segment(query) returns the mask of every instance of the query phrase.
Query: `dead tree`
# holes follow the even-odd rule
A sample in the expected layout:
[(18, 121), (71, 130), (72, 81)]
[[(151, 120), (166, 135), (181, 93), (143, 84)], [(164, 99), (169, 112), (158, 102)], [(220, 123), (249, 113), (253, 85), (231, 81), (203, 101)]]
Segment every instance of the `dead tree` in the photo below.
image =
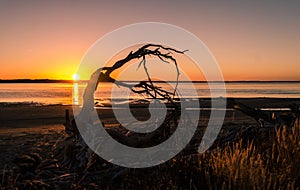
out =
[[(161, 98), (170, 102), (170, 103), (174, 103), (173, 99), (176, 93), (176, 90), (178, 83), (179, 76), (180, 74), (177, 61), (172, 55), (175, 53), (180, 54), (184, 54), (185, 51), (180, 51), (173, 48), (165, 47), (161, 45), (155, 44), (146, 44), (134, 52), (132, 50), (125, 58), (118, 61), (111, 67), (104, 67), (100, 68), (91, 75), (97, 74), (96, 75), (100, 72), (97, 83), (102, 82), (111, 82), (124, 87), (129, 88), (133, 92), (139, 94), (145, 94), (153, 98)], [(159, 58), (162, 62), (172, 64), (176, 67), (177, 76), (176, 77), (176, 84), (175, 88), (173, 92), (169, 92), (161, 88), (154, 85), (152, 80), (148, 72), (146, 58), (151, 56), (154, 57)], [(124, 65), (132, 60), (135, 60), (142, 59), (139, 64), (137, 68), (143, 67), (147, 75), (148, 81), (142, 81), (135, 85), (131, 85), (124, 82), (118, 81), (110, 76), (116, 70), (124, 66)]]
[[(147, 44), (135, 51), (132, 51), (124, 58), (115, 62), (112, 66), (99, 68), (92, 74), (87, 86), (86, 89), (91, 89), (90, 87), (94, 85), (91, 81), (97, 77), (97, 82), (94, 91), (96, 90), (99, 83), (102, 82), (111, 82), (115, 84), (129, 89), (134, 93), (148, 96), (154, 99), (159, 99), (171, 105), (174, 109), (173, 113), (168, 115), (163, 124), (169, 130), (171, 122), (176, 124), (180, 107), (175, 100), (179, 76), (180, 74), (177, 61), (173, 54), (184, 54), (185, 51), (180, 51), (173, 48), (166, 47), (158, 44)], [(72, 135), (73, 139), (71, 144), (67, 144), (70, 148), (64, 148), (64, 150), (68, 150), (68, 153), (64, 152), (58, 154), (60, 158), (62, 165), (70, 168), (78, 166), (85, 166), (88, 162), (91, 153), (87, 147), (79, 133), (75, 122), (70, 120), (67, 111), (66, 116), (66, 131)], [(147, 59), (149, 56), (158, 58), (163, 63), (174, 64), (177, 73), (176, 78), (176, 84), (174, 90), (168, 91), (158, 86), (156, 86), (152, 80), (147, 68)], [(147, 75), (147, 81), (141, 81), (134, 85), (125, 82), (119, 81), (112, 77), (111, 74), (116, 70), (121, 68), (132, 60), (140, 60), (138, 68), (142, 67)], [(127, 142), (128, 145), (133, 146), (137, 146), (152, 141), (155, 136), (170, 134), (170, 131), (165, 131), (163, 127), (160, 127), (160, 130), (156, 130), (152, 133), (141, 138), (133, 136), (130, 140), (123, 134), (111, 129), (107, 131), (111, 136), (121, 142)], [(83, 109), (92, 109), (94, 105), (93, 98), (89, 97), (93, 93), (84, 91), (83, 100)], [(72, 151), (72, 147), (76, 147), (76, 150)]]

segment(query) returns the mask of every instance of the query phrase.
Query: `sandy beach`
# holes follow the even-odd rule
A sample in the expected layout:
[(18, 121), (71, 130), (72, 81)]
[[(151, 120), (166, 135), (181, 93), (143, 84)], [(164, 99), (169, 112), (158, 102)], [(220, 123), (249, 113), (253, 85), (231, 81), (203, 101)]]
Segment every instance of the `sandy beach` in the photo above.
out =
[[(0, 170), (5, 166), (12, 166), (11, 162), (16, 155), (35, 147), (43, 149), (46, 147), (51, 147), (57, 140), (60, 136), (64, 135), (64, 128), (63, 124), (65, 121), (65, 111), (69, 109), (72, 117), (72, 106), (56, 105), (38, 106), (34, 105), (10, 104), (2, 104), (0, 111), (0, 145), (2, 153), (0, 159), (3, 160), (0, 165)], [(252, 107), (267, 108), (284, 108), (293, 103), (300, 104), (300, 99), (256, 98), (245, 98), (241, 99), (236, 99), (236, 100)], [(256, 123), (254, 119), (238, 111), (231, 110), (226, 112), (226, 117), (224, 122), (224, 126), (248, 124), (254, 124)], [(118, 122), (114, 119), (112, 109), (98, 109), (99, 114), (102, 121), (109, 126), (117, 126)], [(200, 101), (201, 107), (210, 107), (210, 99), (204, 99)], [(138, 117), (143, 117), (144, 113), (139, 111), (142, 110), (137, 108), (133, 112)], [(203, 112), (202, 110), (203, 120), (207, 120), (209, 116), (209, 112)], [(46, 146), (42, 146), (42, 144), (46, 144)]]
[[(1, 156), (0, 171), (7, 171), (17, 166), (12, 162), (16, 156), (24, 153), (33, 152), (38, 153), (43, 159), (47, 159), (53, 157), (53, 148), (56, 143), (66, 136), (63, 124), (65, 121), (65, 111), (70, 109), (71, 117), (72, 119), (72, 106), (56, 105), (49, 105), (45, 106), (39, 105), (1, 104), (0, 115), (0, 144)], [(277, 99), (257, 98), (245, 99), (235, 99), (238, 101), (255, 108), (286, 108), (293, 103), (300, 105), (300, 99)], [(243, 125), (256, 125), (256, 121), (252, 118), (238, 111), (233, 110), (229, 109), (226, 113), (223, 130), (230, 129), (234, 127), (239, 127)], [(113, 113), (111, 109), (97, 109), (101, 119), (107, 126), (117, 127), (118, 125), (117, 121), (113, 118)], [(203, 125), (209, 118), (209, 111), (203, 111), (200, 120), (199, 125)], [(145, 116), (141, 108), (133, 108), (132, 112), (137, 114), (136, 117), (143, 117)], [(209, 107), (210, 103), (210, 99), (204, 99), (199, 101), (202, 107)]]

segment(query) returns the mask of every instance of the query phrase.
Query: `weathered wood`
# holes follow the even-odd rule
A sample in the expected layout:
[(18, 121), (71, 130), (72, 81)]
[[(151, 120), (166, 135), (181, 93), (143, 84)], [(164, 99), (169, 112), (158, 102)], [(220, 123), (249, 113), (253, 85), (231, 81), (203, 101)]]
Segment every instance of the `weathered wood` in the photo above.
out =
[(258, 122), (259, 126), (263, 127), (265, 125), (264, 122), (267, 122), (273, 125), (275, 125), (284, 126), (284, 125), (289, 127), (294, 126), (296, 119), (299, 118), (299, 106), (298, 108), (296, 104), (291, 107), (291, 111), (294, 113), (291, 115), (280, 115), (276, 112), (267, 112), (262, 110), (258, 108), (253, 108), (240, 102), (231, 99), (229, 100), (228, 101), (228, 105), (233, 108), (240, 111), (245, 114), (253, 118)]

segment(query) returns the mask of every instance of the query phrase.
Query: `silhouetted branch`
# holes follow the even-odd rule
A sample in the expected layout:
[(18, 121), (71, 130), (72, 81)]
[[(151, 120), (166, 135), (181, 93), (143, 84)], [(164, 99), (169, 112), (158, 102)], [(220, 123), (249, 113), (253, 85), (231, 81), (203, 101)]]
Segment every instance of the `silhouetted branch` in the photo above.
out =
[[(182, 54), (188, 50), (181, 51), (171, 48), (156, 44), (146, 44), (140, 48), (136, 51), (132, 51), (123, 59), (116, 61), (113, 66), (100, 68), (94, 73), (101, 71), (98, 79), (97, 84), (100, 82), (112, 82), (118, 85), (128, 88), (133, 92), (139, 94), (145, 94), (150, 96), (153, 98), (158, 98), (157, 96), (170, 102), (173, 103), (173, 99), (176, 94), (178, 83), (179, 76), (180, 74), (178, 66), (176, 59), (171, 55), (175, 53)], [(160, 59), (163, 63), (174, 64), (176, 71), (176, 84), (173, 92), (169, 92), (158, 87), (154, 85), (147, 68), (147, 64), (146, 60), (147, 56), (154, 56)], [(144, 70), (146, 73), (148, 81), (142, 81), (136, 85), (131, 85), (124, 82), (118, 81), (111, 77), (111, 73), (120, 68), (130, 61), (135, 59), (139, 59), (142, 58), (138, 66), (139, 69), (143, 65)], [(140, 90), (136, 89), (139, 88)]]

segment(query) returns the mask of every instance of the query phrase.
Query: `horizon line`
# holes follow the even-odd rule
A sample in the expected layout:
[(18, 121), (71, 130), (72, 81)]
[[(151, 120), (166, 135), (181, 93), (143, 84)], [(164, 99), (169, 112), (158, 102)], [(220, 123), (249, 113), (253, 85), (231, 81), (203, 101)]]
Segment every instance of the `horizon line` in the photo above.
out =
[[(0, 83), (68, 83), (81, 82), (85, 82), (89, 80), (79, 80), (61, 79), (0, 79)], [(205, 81), (201, 80), (197, 81), (196, 80), (192, 81), (177, 81), (179, 82), (185, 83), (189, 82), (198, 83), (217, 82), (234, 83), (268, 83), (273, 82), (271, 83), (278, 82), (283, 82), (281, 83), (290, 82), (296, 82), (294, 83), (300, 82), (300, 80), (235, 80), (215, 81)], [(159, 81), (153, 80), (153, 82), (160, 83), (168, 82), (175, 83), (176, 81)], [(140, 81), (134, 80), (121, 80), (119, 81), (126, 82), (138, 82)], [(105, 82), (107, 81), (102, 81)]]

